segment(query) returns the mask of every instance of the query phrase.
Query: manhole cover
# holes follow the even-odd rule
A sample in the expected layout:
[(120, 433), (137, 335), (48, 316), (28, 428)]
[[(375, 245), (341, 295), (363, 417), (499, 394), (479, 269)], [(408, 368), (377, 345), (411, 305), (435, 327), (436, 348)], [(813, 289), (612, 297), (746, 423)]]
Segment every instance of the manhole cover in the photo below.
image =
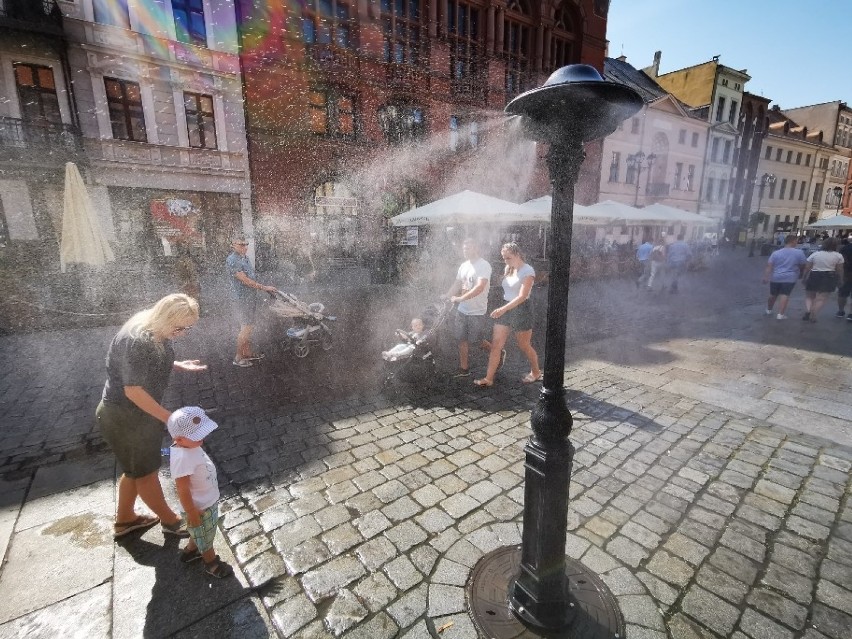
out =
[(481, 635), (489, 639), (521, 639), (543, 637), (553, 639), (623, 639), (626, 634), (625, 622), (614, 597), (600, 578), (579, 562), (566, 557), (565, 575), (568, 585), (570, 608), (567, 625), (562, 631), (556, 632), (525, 626), (515, 615), (509, 607), (509, 584), (519, 572), (521, 563), (521, 547), (503, 547), (485, 555), (475, 566), (467, 590), (468, 597), (474, 622)]

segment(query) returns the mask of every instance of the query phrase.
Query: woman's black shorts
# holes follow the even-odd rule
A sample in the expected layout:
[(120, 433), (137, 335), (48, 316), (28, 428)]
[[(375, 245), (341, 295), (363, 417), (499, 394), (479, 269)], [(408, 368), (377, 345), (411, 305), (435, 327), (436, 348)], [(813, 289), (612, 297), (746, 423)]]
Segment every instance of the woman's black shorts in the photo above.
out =
[(832, 271), (811, 271), (808, 276), (805, 288), (809, 292), (831, 293), (835, 291), (838, 284), (838, 280), (836, 272)]
[(508, 311), (494, 322), (497, 324), (508, 326), (515, 331), (519, 332), (524, 331), (531, 330), (533, 326), (533, 320), (532, 303), (528, 300), (520, 305)]

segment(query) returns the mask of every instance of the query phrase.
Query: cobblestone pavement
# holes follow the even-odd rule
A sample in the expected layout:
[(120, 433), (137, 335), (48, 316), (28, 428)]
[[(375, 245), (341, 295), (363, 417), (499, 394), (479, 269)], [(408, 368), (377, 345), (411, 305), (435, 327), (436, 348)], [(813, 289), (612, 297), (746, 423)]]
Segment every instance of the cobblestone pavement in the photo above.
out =
[[(828, 307), (816, 326), (796, 319), (802, 292), (795, 293), (788, 322), (763, 315), (764, 288), (757, 282), (763, 263), (736, 254), (695, 275), (680, 295), (638, 293), (628, 281), (578, 285), (572, 291), (567, 389), (574, 421), (574, 454), (567, 551), (601, 576), (615, 595), (628, 624), (628, 638), (845, 639), (852, 635), (852, 541), (850, 405), (850, 326)], [(115, 550), (112, 572), (75, 590), (77, 598), (111, 582), (112, 596), (90, 594), (91, 607), (106, 606), (116, 617), (98, 636), (195, 636), (224, 615), (245, 636), (386, 638), (477, 637), (467, 610), (464, 587), (478, 558), (496, 547), (519, 543), (523, 490), (523, 446), (529, 436), (528, 419), (538, 389), (516, 383), (525, 370), (514, 353), (494, 388), (482, 391), (466, 380), (378, 393), (380, 335), (298, 364), (284, 359), (243, 371), (227, 368), (226, 341), (204, 343), (196, 336), (181, 349), (204, 350), (211, 372), (175, 383), (173, 401), (216, 406), (221, 427), (208, 442), (223, 484), (224, 536), (244, 576), (219, 608), (176, 619), (156, 587), (171, 584), (156, 552), (142, 555), (134, 543), (160, 547), (149, 535)], [(34, 366), (26, 389), (7, 372), (0, 389), (4, 414), (22, 418), (2, 437), (8, 479), (0, 487), (8, 511), (0, 523), (8, 547), (0, 584), (0, 618), (0, 636), (20, 636), (59, 614), (60, 598), (40, 606), (18, 604), (28, 588), (9, 575), (23, 565), (27, 536), (48, 520), (25, 516), (46, 465), (33, 476), (27, 464), (94, 459), (79, 444), (99, 448), (90, 426), (53, 438), (46, 431), (80, 421), (100, 388), (99, 376), (62, 355), (70, 344), (87, 353), (101, 352), (112, 330), (2, 339), (2, 356), (52, 363), (49, 372)], [(375, 304), (365, 310), (353, 302), (347, 331), (363, 321), (385, 326), (404, 305)], [(143, 599), (144, 632), (126, 632), (119, 612), (135, 594)], [(17, 466), (12, 450), (23, 449)], [(119, 567), (134, 571), (132, 582)], [(42, 412), (57, 402), (64, 408)]]

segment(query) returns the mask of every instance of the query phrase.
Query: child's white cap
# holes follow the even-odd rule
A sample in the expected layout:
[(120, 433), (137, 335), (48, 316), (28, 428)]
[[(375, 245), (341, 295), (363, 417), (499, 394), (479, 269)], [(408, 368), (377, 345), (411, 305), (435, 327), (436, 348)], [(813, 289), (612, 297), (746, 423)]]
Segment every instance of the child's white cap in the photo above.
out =
[(172, 413), (167, 422), (168, 431), (173, 438), (180, 436), (193, 441), (201, 441), (210, 433), (218, 427), (217, 423), (210, 419), (202, 408), (191, 406), (178, 409)]

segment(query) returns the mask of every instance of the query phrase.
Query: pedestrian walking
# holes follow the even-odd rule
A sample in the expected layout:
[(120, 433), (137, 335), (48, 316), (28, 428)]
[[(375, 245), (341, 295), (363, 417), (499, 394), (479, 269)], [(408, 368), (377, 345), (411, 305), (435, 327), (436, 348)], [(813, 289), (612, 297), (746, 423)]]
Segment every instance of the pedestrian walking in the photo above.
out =
[(802, 276), (807, 260), (803, 251), (797, 248), (797, 237), (793, 234), (786, 236), (784, 247), (772, 253), (769, 258), (763, 274), (763, 284), (769, 283), (770, 291), (765, 311), (765, 315), (772, 315), (776, 299), (780, 302), (776, 319), (781, 320), (787, 319), (786, 311), (790, 295), (796, 283)]
[(665, 267), (666, 259), (666, 246), (662, 237), (655, 241), (650, 255), (651, 267), (650, 276), (647, 281), (647, 291), (653, 291), (655, 281), (662, 278), (662, 273)]
[(649, 238), (646, 238), (642, 244), (637, 248), (636, 255), (640, 268), (640, 274), (635, 283), (637, 289), (650, 280), (651, 274), (651, 253), (654, 247)]
[[(118, 484), (118, 500), (113, 537), (119, 538), (133, 531), (150, 527), (160, 522), (164, 534), (184, 537), (188, 536), (184, 520), (170, 508), (165, 499), (159, 479), (163, 427), (172, 413), (161, 404), (172, 370), (202, 371), (208, 368), (197, 360), (176, 361), (171, 341), (184, 335), (198, 321), (199, 311), (197, 301), (184, 294), (172, 294), (161, 299), (152, 307), (136, 314), (125, 323), (111, 342), (106, 357), (107, 377), (100, 402), (96, 410), (96, 418), (101, 434), (115, 455), (122, 471)], [(134, 509), (138, 496), (156, 516), (138, 515)]]
[(852, 322), (852, 309), (848, 315), (845, 315), (845, 311), (849, 296), (852, 291), (852, 245), (848, 237), (841, 239), (841, 246), (838, 252), (844, 258), (842, 282), (838, 291), (838, 295), (837, 299), (838, 305), (837, 317), (841, 318), (845, 316), (848, 321)]
[(802, 319), (806, 321), (816, 322), (818, 314), (830, 294), (836, 290), (843, 275), (844, 258), (837, 250), (837, 240), (833, 238), (828, 238), (823, 241), (821, 249), (813, 253), (808, 257), (803, 276), (805, 280), (806, 296), (805, 303), (806, 311)]
[(684, 240), (684, 234), (680, 233), (675, 241), (666, 250), (667, 269), (671, 277), (671, 281), (669, 291), (673, 294), (678, 292), (679, 278), (686, 272), (689, 261), (692, 256), (692, 252), (689, 246)]
[(458, 343), (459, 368), (453, 377), (466, 377), (470, 375), (470, 344), (479, 345), (486, 350), (491, 350), (491, 343), (485, 340), (486, 316), (492, 271), (491, 265), (481, 257), (479, 243), (475, 238), (469, 237), (462, 242), (462, 249), (465, 260), (459, 267), (454, 282), (446, 295), (456, 306), (453, 323), (454, 335)]
[(199, 407), (185, 407), (172, 412), (167, 423), (168, 430), (174, 441), (170, 453), (170, 473), (175, 482), (177, 493), (183, 509), (190, 540), (181, 552), (180, 562), (190, 563), (199, 559), (203, 560), (206, 573), (216, 578), (223, 578), (233, 575), (233, 568), (219, 558), (213, 547), (218, 523), (218, 503), (220, 495), (215, 465), (201, 447), (205, 438), (219, 426)]
[(504, 358), (504, 347), (510, 334), (514, 331), (517, 344), (529, 362), (531, 371), (521, 379), (522, 383), (532, 383), (541, 380), (541, 374), (537, 354), (531, 343), (533, 319), (532, 304), (529, 298), (535, 278), (535, 272), (532, 266), (526, 263), (520, 249), (516, 243), (510, 242), (502, 246), (501, 255), (506, 265), (502, 282), (504, 304), (492, 311), (490, 315), (495, 321), (492, 334), (491, 347), (486, 376), (473, 382), (479, 387), (491, 387), (494, 382), (494, 377)]
[(254, 268), (247, 256), (248, 244), (244, 236), (237, 236), (232, 243), (232, 252), (227, 258), (225, 263), (230, 282), (231, 289), (233, 310), (239, 323), (240, 327), (236, 342), (236, 352), (233, 362), (234, 366), (243, 367), (252, 366), (256, 360), (261, 359), (264, 355), (254, 353), (251, 346), (251, 337), (253, 330), (256, 308), (256, 290), (275, 292), (275, 287), (263, 285), (257, 281)]

